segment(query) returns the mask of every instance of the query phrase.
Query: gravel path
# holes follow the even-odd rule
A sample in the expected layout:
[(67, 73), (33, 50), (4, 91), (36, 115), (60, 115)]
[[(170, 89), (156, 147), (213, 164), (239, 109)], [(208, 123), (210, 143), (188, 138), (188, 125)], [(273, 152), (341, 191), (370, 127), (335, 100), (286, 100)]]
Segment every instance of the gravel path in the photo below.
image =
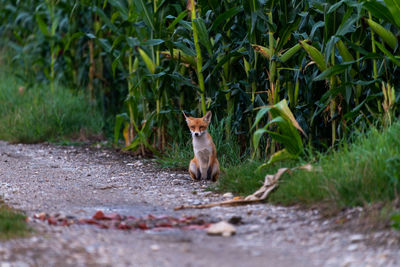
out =
[[(213, 221), (228, 220), (234, 217), (241, 217), (243, 223), (236, 226), (237, 234), (230, 237), (208, 236), (204, 230), (195, 230), (137, 231), (106, 230), (91, 226), (74, 225), (67, 227), (50, 226), (43, 223), (31, 223), (36, 230), (35, 236), (0, 243), (0, 266), (219, 266), (361, 266), (400, 266), (400, 258), (398, 242), (399, 234), (391, 231), (377, 232), (368, 235), (334, 230), (334, 219), (325, 220), (314, 210), (307, 211), (264, 204), (235, 207), (215, 207), (210, 209), (173, 211), (173, 208), (183, 205), (204, 203), (222, 200), (223, 196), (206, 191), (207, 184), (192, 181), (186, 173), (167, 171), (157, 168), (155, 162), (135, 160), (131, 157), (99, 148), (65, 147), (42, 145), (11, 145), (0, 141), (0, 191), (6, 203), (25, 212), (29, 216), (42, 212), (53, 214), (60, 213), (86, 219), (98, 210), (136, 216), (157, 215), (170, 215), (175, 217), (203, 215)], [(370, 239), (386, 240), (372, 246)]]

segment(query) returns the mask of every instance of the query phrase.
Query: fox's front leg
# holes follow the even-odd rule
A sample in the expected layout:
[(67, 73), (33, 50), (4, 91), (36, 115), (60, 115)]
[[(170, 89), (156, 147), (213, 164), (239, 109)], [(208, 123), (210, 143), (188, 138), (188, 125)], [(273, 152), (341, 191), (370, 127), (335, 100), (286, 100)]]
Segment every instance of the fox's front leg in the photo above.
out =
[(217, 158), (215, 157), (210, 157), (209, 162), (210, 163), (208, 168), (207, 171), (207, 180), (211, 180), (214, 182), (218, 179), (219, 173), (219, 163)]
[(200, 180), (201, 178), (201, 174), (198, 162), (196, 158), (195, 158), (190, 161), (189, 170), (190, 176), (195, 180)]

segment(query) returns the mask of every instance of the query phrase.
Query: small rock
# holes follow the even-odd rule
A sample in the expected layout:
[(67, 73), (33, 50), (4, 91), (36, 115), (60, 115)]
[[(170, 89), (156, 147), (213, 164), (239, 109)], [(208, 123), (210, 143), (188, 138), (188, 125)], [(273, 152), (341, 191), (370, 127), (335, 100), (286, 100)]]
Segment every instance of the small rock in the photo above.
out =
[(196, 199), (195, 201), (194, 199), (193, 203), (192, 201), (193, 205), (199, 205), (202, 203), (200, 201)]
[(232, 235), (236, 233), (236, 231), (235, 227), (231, 224), (225, 221), (220, 221), (220, 222), (213, 224), (211, 224), (207, 230), (207, 234), (212, 235), (221, 235), (225, 237), (231, 236)]
[(348, 246), (347, 250), (350, 251), (354, 251), (358, 249), (358, 245), (357, 244), (353, 244), (349, 246)]
[(351, 235), (350, 238), (350, 242), (354, 243), (362, 241), (364, 238), (365, 237), (361, 234), (353, 234), (355, 235)]
[(233, 198), (233, 194), (230, 192), (223, 194), (223, 197), (226, 198), (230, 199)]
[(155, 244), (154, 244), (150, 246), (151, 250), (156, 251), (158, 251), (160, 249), (159, 245)]

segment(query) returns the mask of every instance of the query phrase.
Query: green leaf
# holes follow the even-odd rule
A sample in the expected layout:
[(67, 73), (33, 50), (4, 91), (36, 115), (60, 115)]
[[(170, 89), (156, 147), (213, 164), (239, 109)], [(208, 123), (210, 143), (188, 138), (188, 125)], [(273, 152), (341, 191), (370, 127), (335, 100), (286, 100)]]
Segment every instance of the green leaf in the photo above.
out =
[(142, 10), (144, 15), (143, 18), (147, 26), (153, 31), (155, 31), (154, 23), (153, 22), (153, 18), (150, 14), (146, 6), (146, 4), (144, 0), (137, 0), (133, 2), (137, 5), (138, 8)]
[(116, 70), (118, 66), (122, 67), (121, 59), (121, 55), (120, 55), (115, 58), (115, 59), (112, 63), (112, 69), (113, 77), (117, 76), (116, 75)]
[(119, 31), (115, 25), (114, 25), (103, 11), (103, 10), (95, 6), (94, 8), (93, 6), (93, 11), (98, 14), (103, 21), (107, 26), (109, 28), (114, 32), (117, 33), (119, 33)]
[(280, 35), (280, 38), (276, 46), (276, 50), (279, 51), (283, 48), (290, 38), (293, 32), (297, 30), (299, 26), (301, 19), (299, 16), (293, 23), (287, 25), (283, 31), (283, 34)]
[(174, 45), (181, 50), (187, 55), (189, 56), (196, 57), (196, 53), (195, 50), (192, 49), (188, 47), (182, 42), (174, 42)]
[(146, 41), (145, 41), (141, 43), (142, 45), (149, 46), (154, 46), (159, 45), (165, 42), (163, 41), (165, 40), (159, 39), (151, 39)]
[(116, 115), (115, 121), (114, 134), (114, 144), (117, 144), (118, 141), (121, 128), (123, 122), (129, 120), (129, 119), (126, 113), (124, 113)]
[(330, 6), (330, 7), (327, 12), (327, 14), (329, 14), (337, 10), (345, 1), (346, 0), (342, 0), (338, 2)]
[[(253, 144), (255, 150), (253, 156), (254, 157), (258, 148), (259, 143), (260, 139), (263, 134), (268, 133), (270, 137), (282, 144), (286, 148), (289, 153), (293, 154), (293, 156), (297, 156), (304, 152), (303, 144), (300, 135), (298, 131), (300, 131), (305, 135), (304, 131), (301, 128), (295, 119), (287, 104), (285, 99), (274, 105), (262, 108), (257, 114), (255, 124), (254, 122), (253, 127), (258, 124), (262, 117), (264, 117), (269, 110), (272, 118), (264, 127), (259, 129), (254, 133), (253, 138)], [(269, 129), (272, 124), (277, 124), (279, 132), (273, 132)]]
[(341, 25), (340, 26), (336, 32), (336, 36), (343, 36), (351, 32), (353, 32), (355, 31), (355, 27), (354, 24), (360, 19), (356, 16), (352, 17), (353, 18), (348, 19)]
[(73, 34), (72, 35), (68, 40), (64, 47), (64, 50), (67, 51), (68, 51), (68, 50), (71, 45), (71, 43), (77, 39), (78, 39), (84, 36), (84, 33), (80, 32), (77, 32)]
[(252, 128), (249, 130), (251, 130), (257, 125), (258, 125), (259, 122), (272, 107), (268, 106), (266, 107), (264, 107), (259, 110), (256, 116), (255, 122), (253, 124)]
[(154, 74), (156, 69), (156, 65), (155, 64), (150, 57), (149, 57), (145, 51), (140, 48), (138, 48), (139, 53), (141, 56), (146, 66), (151, 74)]
[(255, 150), (257, 150), (259, 145), (260, 140), (263, 134), (269, 132), (265, 129), (263, 128), (259, 128), (261, 129), (256, 130), (253, 135), (253, 145)]
[(395, 23), (395, 24), (399, 29), (400, 27), (400, 0), (384, 0), (390, 12), (394, 19)]
[(374, 16), (385, 21), (389, 22), (394, 25), (396, 25), (396, 23), (391, 13), (387, 7), (379, 2), (374, 0), (375, 1), (365, 1), (363, 2), (363, 6)]
[(306, 135), (303, 130), (299, 125), (289, 107), (288, 107), (286, 99), (281, 100), (281, 101), (274, 105), (279, 111), (280, 115), (284, 117), (287, 120), (291, 122), (291, 124), (306, 136)]
[(201, 18), (197, 18), (193, 20), (194, 25), (195, 24), (198, 34), (200, 43), (204, 46), (205, 46), (209, 55), (212, 55), (212, 51), (211, 47), (212, 47), (210, 40), (208, 31), (207, 30), (203, 19)]
[(112, 47), (107, 39), (102, 38), (98, 38), (100, 39), (97, 39), (105, 51), (108, 53), (111, 51)]
[(327, 65), (323, 56), (319, 50), (318, 50), (314, 47), (308, 44), (306, 40), (302, 41), (300, 41), (300, 43), (305, 50), (313, 61), (315, 62), (320, 70), (320, 71), (324, 71), (327, 69)]
[(125, 6), (124, 1), (118, 0), (108, 0), (108, 1), (113, 7), (117, 8), (121, 15), (124, 20), (127, 20), (129, 16), (128, 15), (128, 8)]
[(237, 7), (232, 7), (232, 8), (219, 15), (215, 20), (212, 25), (210, 29), (210, 32), (216, 30), (221, 23), (225, 23), (227, 22), (238, 13), (243, 11), (243, 7), (241, 6), (235, 6)]
[(172, 23), (170, 23), (167, 29), (170, 31), (170, 30), (174, 29), (175, 25), (181, 21), (182, 19), (186, 17), (188, 12), (186, 11), (188, 10), (185, 10), (179, 14), (174, 20)]
[(112, 45), (111, 49), (115, 49), (116, 46), (117, 48), (117, 46), (125, 41), (126, 41), (126, 37), (125, 35), (121, 35), (116, 38), (114, 40), (112, 44)]
[(389, 51), (380, 43), (376, 41), (375, 42), (376, 46), (387, 56), (390, 60), (398, 66), (400, 67), (400, 61), (397, 59), (396, 59), (394, 55)]
[(295, 159), (299, 157), (297, 156), (292, 154), (287, 151), (287, 149), (283, 149), (277, 152), (276, 152), (272, 155), (267, 163), (267, 165), (270, 165), (277, 162), (290, 159)]
[(343, 72), (347, 69), (348, 69), (349, 65), (345, 64), (339, 64), (341, 65), (337, 65), (330, 67), (324, 71), (319, 75), (312, 80), (314, 81), (318, 81), (326, 79), (331, 77), (331, 76), (339, 74)]
[(46, 24), (42, 18), (39, 14), (36, 14), (36, 21), (38, 25), (40, 30), (45, 36), (49, 37), (50, 35), (49, 30), (48, 32), (48, 28)]

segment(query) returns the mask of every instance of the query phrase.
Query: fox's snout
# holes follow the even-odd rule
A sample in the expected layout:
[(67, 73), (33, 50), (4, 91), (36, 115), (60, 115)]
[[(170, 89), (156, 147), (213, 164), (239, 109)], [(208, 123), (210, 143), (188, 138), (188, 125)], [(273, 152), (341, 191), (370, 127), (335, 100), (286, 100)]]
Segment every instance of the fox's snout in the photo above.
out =
[(201, 137), (199, 136), (203, 135), (204, 132), (200, 132), (194, 131), (192, 132), (192, 136), (197, 137)]

